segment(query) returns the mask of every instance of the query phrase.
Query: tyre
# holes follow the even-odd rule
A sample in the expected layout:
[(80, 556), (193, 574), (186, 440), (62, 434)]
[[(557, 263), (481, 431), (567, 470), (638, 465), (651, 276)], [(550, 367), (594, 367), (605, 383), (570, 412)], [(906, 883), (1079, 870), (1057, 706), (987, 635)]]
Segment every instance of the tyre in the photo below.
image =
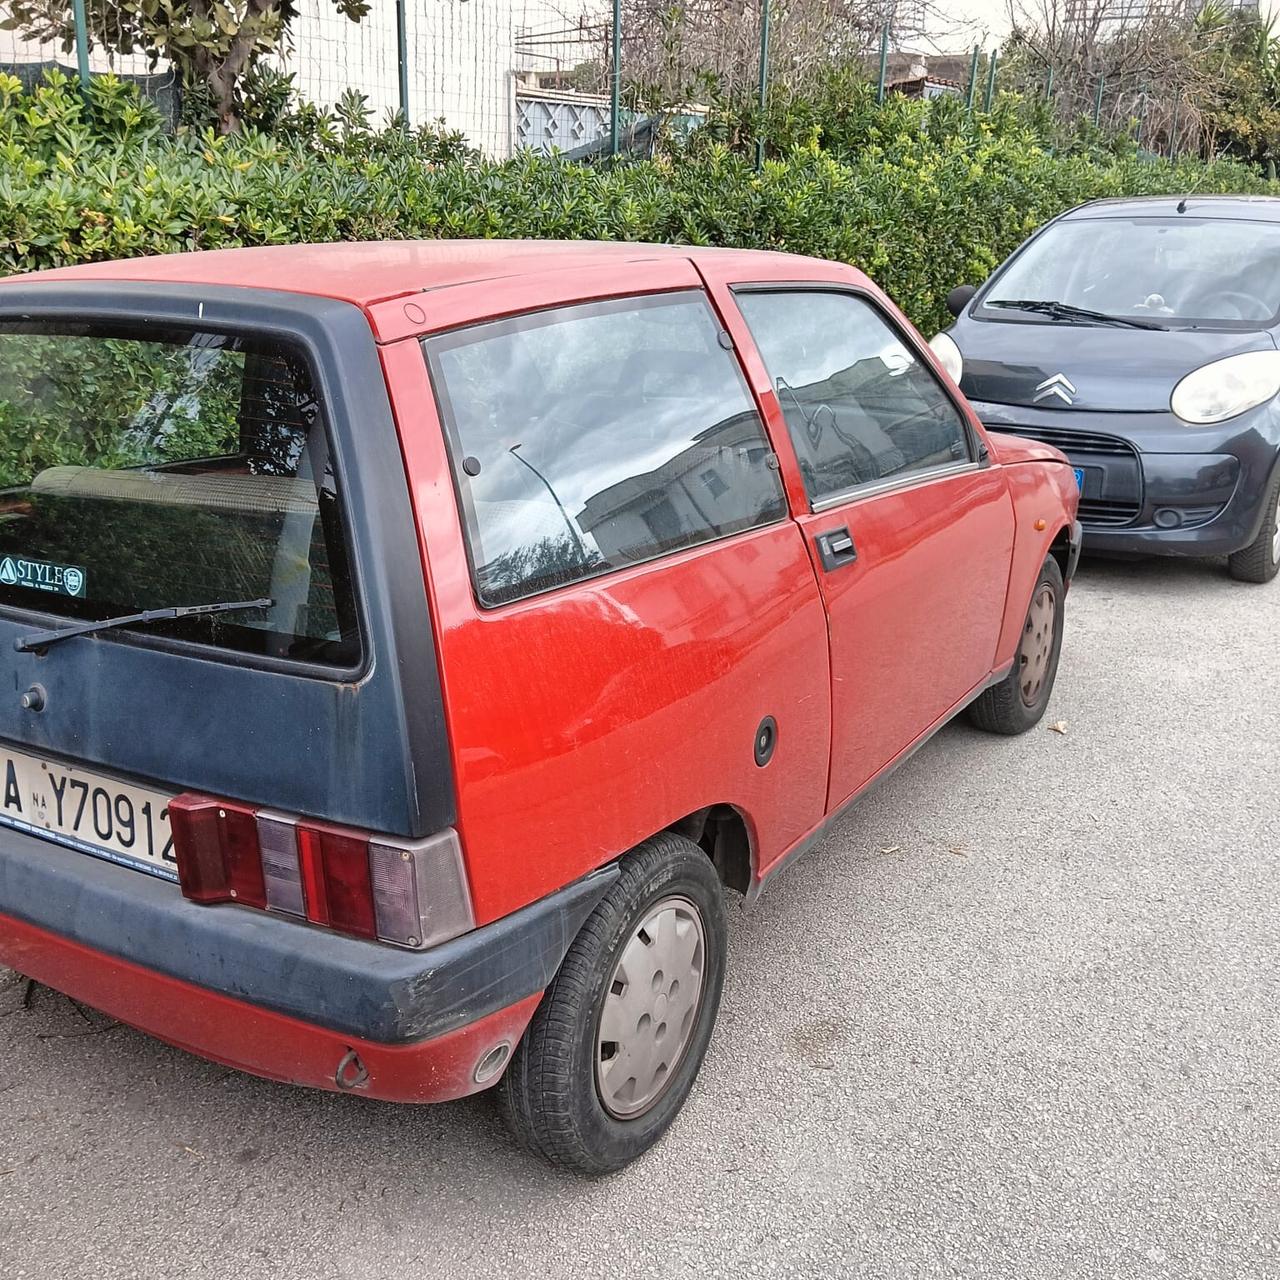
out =
[(1026, 732), (1037, 724), (1044, 715), (1056, 677), (1063, 635), (1065, 591), (1061, 571), (1056, 560), (1050, 555), (1045, 561), (1033, 591), (1017, 656), (1008, 676), (982, 693), (969, 707), (970, 720), (978, 727), (989, 732), (1011, 735)]
[(498, 1088), (499, 1105), (512, 1132), (523, 1145), (553, 1163), (585, 1175), (598, 1176), (620, 1169), (652, 1146), (668, 1128), (690, 1092), (710, 1041), (722, 990), (727, 931), (722, 886), (708, 856), (686, 838), (662, 832), (622, 858), (620, 876), (581, 929), (542, 1000)]
[(1228, 565), (1232, 577), (1240, 581), (1265, 584), (1275, 578), (1280, 568), (1280, 469), (1278, 469), (1267, 495), (1264, 506), (1265, 513), (1257, 539), (1247, 547), (1229, 556)]

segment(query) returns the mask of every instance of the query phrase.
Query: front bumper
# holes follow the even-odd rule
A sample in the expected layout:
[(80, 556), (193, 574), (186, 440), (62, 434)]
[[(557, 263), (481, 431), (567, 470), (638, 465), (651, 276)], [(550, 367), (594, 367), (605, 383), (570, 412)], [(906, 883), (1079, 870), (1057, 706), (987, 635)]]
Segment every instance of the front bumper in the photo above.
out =
[(504, 919), (420, 953), (351, 938), (240, 906), (202, 906), (186, 901), (174, 884), (8, 829), (0, 829), (0, 962), (160, 1039), (208, 1058), (265, 1077), (396, 1101), (442, 1101), (494, 1084), (501, 1072), (476, 1080), (476, 1066), (495, 1048), (516, 1044), (576, 933), (618, 872), (609, 866)]
[(1256, 537), (1265, 514), (1264, 501), (1280, 455), (1280, 420), (1270, 404), (1217, 428), (1189, 429), (1167, 413), (1093, 413), (974, 402), (974, 408), (989, 429), (1040, 439), (1059, 447), (1084, 475), (1080, 513), (1088, 551), (1200, 556), (1228, 555), (1250, 544)]

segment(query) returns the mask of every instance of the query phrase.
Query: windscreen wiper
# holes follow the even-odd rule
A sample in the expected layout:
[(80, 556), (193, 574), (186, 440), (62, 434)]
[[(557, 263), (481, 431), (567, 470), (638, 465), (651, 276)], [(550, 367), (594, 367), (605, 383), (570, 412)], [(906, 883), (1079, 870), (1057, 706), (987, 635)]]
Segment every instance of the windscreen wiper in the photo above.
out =
[(1166, 330), (1167, 326), (1156, 321), (1124, 316), (1119, 316), (1076, 306), (1059, 301), (1026, 299), (1016, 300), (1001, 299), (984, 302), (986, 306), (1021, 310), (1046, 315), (1054, 319), (1100, 323), (1150, 330)]
[(61, 628), (28, 634), (15, 640), (15, 649), (20, 652), (44, 649), (50, 645), (72, 637), (91, 634), (125, 626), (197, 616), (271, 607), (275, 603), (270, 597), (248, 601), (233, 601), (197, 605), (160, 608), (101, 620), (75, 624)]

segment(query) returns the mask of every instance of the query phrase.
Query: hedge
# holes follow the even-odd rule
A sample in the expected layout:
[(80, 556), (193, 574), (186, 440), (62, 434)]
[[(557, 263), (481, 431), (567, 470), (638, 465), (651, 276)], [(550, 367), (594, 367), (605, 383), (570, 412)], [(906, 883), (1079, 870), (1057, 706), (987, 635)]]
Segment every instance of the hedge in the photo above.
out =
[(1167, 161), (1087, 150), (1057, 155), (1017, 103), (1003, 103), (994, 114), (969, 117), (954, 102), (894, 102), (861, 111), (855, 131), (845, 121), (839, 145), (828, 150), (816, 121), (757, 173), (750, 147), (717, 140), (713, 129), (680, 154), (596, 168), (528, 154), (503, 162), (481, 160), (450, 134), (371, 130), (367, 124), (318, 115), (307, 129), (224, 136), (164, 132), (158, 117), (127, 87), (106, 77), (95, 81), (88, 99), (58, 74), (29, 94), (13, 78), (0, 76), (0, 274), (106, 258), (251, 244), (417, 237), (591, 238), (770, 248), (843, 260), (868, 271), (926, 334), (945, 324), (944, 295), (956, 283), (979, 281), (1034, 228), (1066, 207), (1094, 197), (1187, 192), (1276, 192), (1256, 171), (1238, 164)]

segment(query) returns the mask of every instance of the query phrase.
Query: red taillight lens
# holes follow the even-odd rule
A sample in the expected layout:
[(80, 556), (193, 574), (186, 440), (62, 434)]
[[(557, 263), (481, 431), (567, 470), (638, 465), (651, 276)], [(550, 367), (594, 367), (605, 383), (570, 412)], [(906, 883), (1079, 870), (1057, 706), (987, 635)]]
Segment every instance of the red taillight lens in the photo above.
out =
[(475, 926), (456, 833), (449, 830), (420, 841), (402, 841), (326, 824), (315, 823), (202, 796), (183, 795), (171, 802), (169, 809), (180, 883), (185, 896), (200, 903), (232, 902), (299, 917), (344, 933), (415, 948), (444, 941)]
[(180, 880), (185, 896), (200, 902), (236, 901), (248, 906), (263, 908), (267, 903), (261, 858), (259, 853), (255, 815), (248, 810), (203, 797), (179, 796), (168, 807)]
[(371, 881), (368, 837), (337, 830), (301, 825), (298, 829), (298, 850), (308, 918), (343, 932), (373, 938), (377, 936), (377, 930)]

